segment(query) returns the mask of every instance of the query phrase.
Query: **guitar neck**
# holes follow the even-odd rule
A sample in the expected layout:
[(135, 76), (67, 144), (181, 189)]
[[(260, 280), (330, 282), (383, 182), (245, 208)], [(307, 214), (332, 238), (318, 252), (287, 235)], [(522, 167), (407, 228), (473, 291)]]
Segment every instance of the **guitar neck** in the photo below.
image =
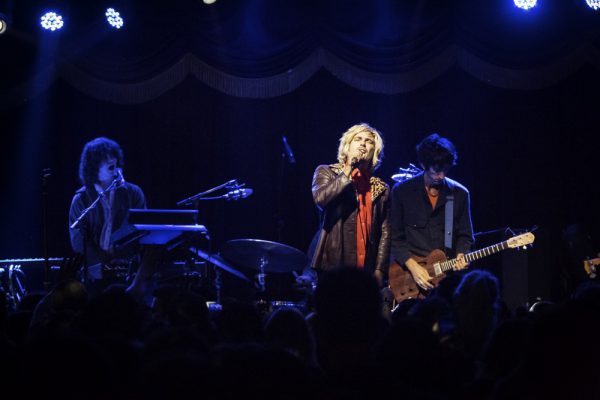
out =
[[(508, 241), (504, 241), (475, 251), (470, 253), (465, 254), (465, 260), (469, 263), (499, 252), (509, 248)], [(457, 262), (456, 258), (440, 262), (440, 267), (442, 272), (445, 272), (451, 270)]]

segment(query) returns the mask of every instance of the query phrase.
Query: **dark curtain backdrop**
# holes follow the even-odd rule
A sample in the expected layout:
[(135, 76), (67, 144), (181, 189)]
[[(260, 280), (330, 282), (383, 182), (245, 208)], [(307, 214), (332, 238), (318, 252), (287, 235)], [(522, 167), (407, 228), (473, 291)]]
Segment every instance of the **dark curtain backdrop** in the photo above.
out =
[[(544, 7), (528, 14), (520, 13), (506, 1), (220, 1), (209, 8), (198, 1), (175, 0), (164, 5), (154, 1), (121, 3), (130, 16), (123, 32), (109, 32), (94, 18), (91, 5), (70, 2), (68, 28), (58, 36), (41, 35), (28, 19), (40, 3), (13, 4), (13, 28), (0, 38), (0, 96), (1, 146), (0, 258), (42, 257), (42, 168), (51, 168), (46, 197), (50, 256), (70, 256), (66, 216), (73, 193), (78, 188), (77, 169), (82, 145), (96, 136), (105, 135), (120, 142), (126, 154), (125, 178), (144, 188), (150, 208), (174, 208), (177, 201), (235, 178), (254, 190), (252, 197), (236, 202), (205, 202), (200, 205), (201, 221), (211, 232), (214, 251), (226, 240), (244, 237), (280, 241), (306, 251), (319, 222), (310, 192), (312, 174), (317, 164), (334, 162), (339, 137), (350, 125), (366, 121), (384, 133), (386, 154), (379, 173), (389, 184), (397, 168), (416, 162), (414, 147), (423, 136), (436, 131), (453, 139), (459, 151), (459, 164), (450, 174), (471, 189), (474, 229), (479, 232), (508, 227), (525, 229), (538, 225), (536, 245), (530, 252), (535, 284), (530, 295), (546, 298), (561, 294), (563, 247), (560, 234), (567, 225), (581, 221), (594, 229), (600, 221), (597, 203), (598, 94), (600, 90), (599, 14), (587, 10), (577, 1), (544, 2)], [(281, 157), (281, 136), (285, 134), (298, 162), (290, 165)], [(278, 218), (284, 223), (278, 236)]]

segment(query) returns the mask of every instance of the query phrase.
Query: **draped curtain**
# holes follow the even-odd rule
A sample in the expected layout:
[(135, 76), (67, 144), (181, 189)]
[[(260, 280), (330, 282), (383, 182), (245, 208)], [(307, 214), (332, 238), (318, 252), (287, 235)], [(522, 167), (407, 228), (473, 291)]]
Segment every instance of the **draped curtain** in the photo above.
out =
[(58, 33), (43, 32), (30, 21), (41, 8), (37, 3), (19, 2), (13, 7), (14, 25), (0, 40), (0, 50), (7, 60), (0, 67), (3, 78), (0, 84), (0, 108), (10, 108), (37, 96), (60, 79), (89, 97), (118, 104), (138, 104), (155, 99), (190, 77), (226, 95), (250, 98), (270, 98), (291, 93), (322, 69), (351, 87), (368, 92), (384, 94), (406, 93), (427, 85), (454, 66), (488, 85), (511, 90), (535, 90), (551, 86), (575, 73), (586, 64), (600, 70), (599, 15), (575, 2), (562, 1), (544, 2), (533, 12), (521, 12), (508, 0), (406, 1), (385, 0), (377, 1), (221, 0), (209, 7), (199, 1), (175, 0), (167, 4), (153, 0), (123, 3), (124, 30), (114, 32), (102, 20), (102, 13), (85, 2), (71, 2), (63, 30)]

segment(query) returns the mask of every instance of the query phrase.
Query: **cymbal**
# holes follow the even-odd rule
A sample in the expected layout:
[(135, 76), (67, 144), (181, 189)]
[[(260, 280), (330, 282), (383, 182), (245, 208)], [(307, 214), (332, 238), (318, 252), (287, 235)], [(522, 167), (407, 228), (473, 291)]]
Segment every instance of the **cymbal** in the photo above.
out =
[(278, 273), (282, 273), (296, 271), (301, 271), (307, 264), (307, 256), (301, 251), (293, 247), (280, 243), (256, 239), (237, 239), (226, 242), (222, 247), (220, 254), (227, 260), (237, 265), (256, 270), (260, 270), (262, 264), (265, 272)]
[(200, 249), (195, 249), (195, 253), (201, 258), (209, 262), (223, 270), (241, 279), (241, 280), (249, 282), (250, 281), (245, 275), (238, 271), (226, 262), (223, 258), (216, 254), (210, 254)]

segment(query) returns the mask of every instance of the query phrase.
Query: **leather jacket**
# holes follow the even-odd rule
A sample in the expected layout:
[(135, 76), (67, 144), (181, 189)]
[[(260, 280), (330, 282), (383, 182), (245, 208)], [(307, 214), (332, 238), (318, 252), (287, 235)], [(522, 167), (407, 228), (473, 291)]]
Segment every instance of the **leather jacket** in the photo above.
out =
[[(355, 189), (350, 178), (344, 174), (342, 164), (321, 165), (316, 168), (313, 178), (312, 189), (313, 198), (320, 212), (320, 229), (311, 265), (313, 269), (322, 271), (341, 266), (351, 266), (356, 264), (356, 221), (358, 202)], [(389, 259), (391, 232), (389, 216), (390, 200), (390, 193), (389, 186), (379, 178), (371, 176), (372, 210), (372, 221), (371, 232), (367, 247), (365, 262), (365, 269), (372, 272), (378, 268), (386, 277), (389, 264)]]

